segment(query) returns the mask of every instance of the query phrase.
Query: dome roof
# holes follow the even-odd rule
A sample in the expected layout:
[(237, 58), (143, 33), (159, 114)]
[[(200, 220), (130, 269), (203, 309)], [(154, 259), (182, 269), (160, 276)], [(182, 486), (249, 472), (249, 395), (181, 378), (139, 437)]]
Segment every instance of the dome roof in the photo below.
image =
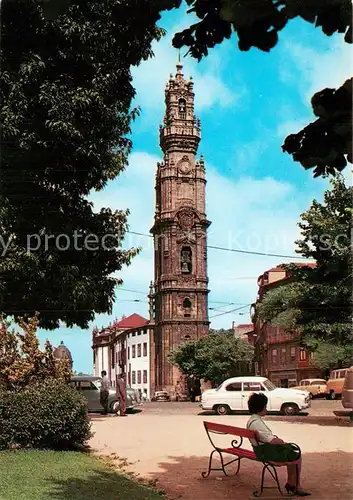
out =
[(54, 349), (53, 354), (56, 359), (68, 359), (71, 363), (72, 361), (72, 356), (70, 351), (64, 344), (62, 340), (60, 344), (60, 345)]

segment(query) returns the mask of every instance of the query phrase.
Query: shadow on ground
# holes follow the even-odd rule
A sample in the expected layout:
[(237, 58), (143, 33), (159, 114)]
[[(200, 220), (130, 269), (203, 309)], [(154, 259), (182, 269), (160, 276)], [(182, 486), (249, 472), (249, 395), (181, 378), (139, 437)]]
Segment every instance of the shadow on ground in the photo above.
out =
[(61, 481), (50, 478), (50, 492), (45, 500), (155, 500), (163, 498), (162, 494), (130, 479), (114, 471), (103, 471), (98, 468), (92, 470), (91, 474), (86, 477), (79, 477)]
[[(335, 415), (329, 416), (311, 415), (302, 411), (301, 413), (291, 416), (285, 416), (281, 414), (275, 413), (268, 413), (266, 416), (266, 420), (271, 421), (281, 421), (296, 424), (300, 423), (320, 425), (323, 426), (341, 426), (348, 427), (352, 426), (352, 423), (348, 417), (336, 417)], [(204, 416), (202, 417), (213, 416), (217, 415), (212, 411), (204, 411), (198, 413), (198, 416)], [(232, 412), (232, 415), (237, 416), (249, 416), (249, 412)]]
[[(260, 463), (243, 460), (239, 475), (225, 477), (222, 472), (212, 472), (208, 479), (203, 479), (200, 473), (207, 469), (208, 457), (169, 457), (169, 462), (159, 463), (162, 472), (153, 473), (149, 476), (157, 481), (157, 486), (166, 492), (170, 500), (223, 500), (233, 498), (249, 499), (254, 498), (253, 492), (259, 488), (262, 467)], [(339, 452), (331, 452), (327, 453), (308, 453), (303, 456), (303, 486), (312, 493), (310, 500), (352, 500), (353, 496), (353, 453)], [(277, 490), (264, 490), (263, 499), (278, 499), (282, 497)], [(285, 468), (278, 469), (281, 485), (285, 485), (286, 477)], [(268, 478), (265, 485), (273, 486)], [(234, 474), (234, 469), (230, 473)]]

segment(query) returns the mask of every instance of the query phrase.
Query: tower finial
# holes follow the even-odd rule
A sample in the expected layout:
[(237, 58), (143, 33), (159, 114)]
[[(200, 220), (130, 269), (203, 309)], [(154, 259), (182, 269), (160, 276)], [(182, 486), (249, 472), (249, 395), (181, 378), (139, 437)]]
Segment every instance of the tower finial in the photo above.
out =
[(177, 70), (177, 74), (182, 74), (182, 69), (183, 67), (181, 61), (181, 57), (180, 48), (178, 51), (178, 61), (176, 66)]

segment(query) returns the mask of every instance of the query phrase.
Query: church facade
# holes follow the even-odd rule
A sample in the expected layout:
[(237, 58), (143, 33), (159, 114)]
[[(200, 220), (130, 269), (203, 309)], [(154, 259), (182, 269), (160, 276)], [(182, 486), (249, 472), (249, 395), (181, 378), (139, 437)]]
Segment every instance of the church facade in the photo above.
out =
[(154, 300), (155, 308), (154, 323), (154, 365), (151, 373), (157, 387), (172, 391), (181, 376), (177, 367), (170, 364), (168, 360), (169, 353), (182, 342), (190, 339), (194, 340), (207, 335), (209, 326), (208, 313), (207, 236), (207, 230), (210, 224), (206, 216), (205, 199), (206, 176), (204, 159), (195, 159), (201, 137), (200, 120), (194, 115), (194, 96), (192, 80), (185, 80), (182, 71), (182, 66), (178, 63), (175, 76), (171, 75), (165, 89), (165, 101), (166, 109), (163, 123), (160, 127), (160, 144), (164, 157), (162, 162), (157, 164), (155, 192), (156, 202), (154, 224), (151, 230), (154, 238)]
[(151, 230), (154, 240), (154, 279), (149, 292), (149, 320), (139, 317), (141, 325), (137, 323), (126, 329), (118, 322), (100, 332), (96, 329), (93, 333), (94, 373), (99, 376), (102, 369), (107, 370), (113, 386), (117, 374), (124, 372), (129, 386), (137, 388), (137, 380), (134, 376), (136, 362), (132, 356), (133, 348), (128, 341), (137, 331), (148, 332), (147, 358), (142, 372), (144, 381), (148, 381), (147, 396), (152, 396), (156, 390), (167, 390), (172, 397), (178, 381), (186, 390), (186, 383), (177, 367), (172, 365), (168, 359), (170, 352), (185, 341), (198, 339), (208, 334), (209, 325), (208, 312), (207, 233), (210, 223), (206, 215), (205, 198), (206, 178), (205, 165), (202, 155), (198, 160), (196, 157), (201, 136), (200, 121), (194, 114), (194, 95), (192, 79), (185, 80), (182, 70), (182, 64), (177, 64), (175, 76), (171, 75), (165, 89), (165, 115), (160, 130), (160, 144), (163, 154), (163, 161), (157, 164), (155, 187), (156, 200), (154, 222)]

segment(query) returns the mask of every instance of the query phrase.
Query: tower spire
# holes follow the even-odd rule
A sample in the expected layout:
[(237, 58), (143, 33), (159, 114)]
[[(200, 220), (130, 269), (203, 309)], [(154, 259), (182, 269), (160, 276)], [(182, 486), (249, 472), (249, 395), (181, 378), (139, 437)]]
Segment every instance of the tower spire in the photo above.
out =
[(178, 59), (176, 67), (177, 71), (177, 74), (182, 74), (182, 70), (183, 66), (181, 62), (181, 56), (180, 49), (178, 49)]

